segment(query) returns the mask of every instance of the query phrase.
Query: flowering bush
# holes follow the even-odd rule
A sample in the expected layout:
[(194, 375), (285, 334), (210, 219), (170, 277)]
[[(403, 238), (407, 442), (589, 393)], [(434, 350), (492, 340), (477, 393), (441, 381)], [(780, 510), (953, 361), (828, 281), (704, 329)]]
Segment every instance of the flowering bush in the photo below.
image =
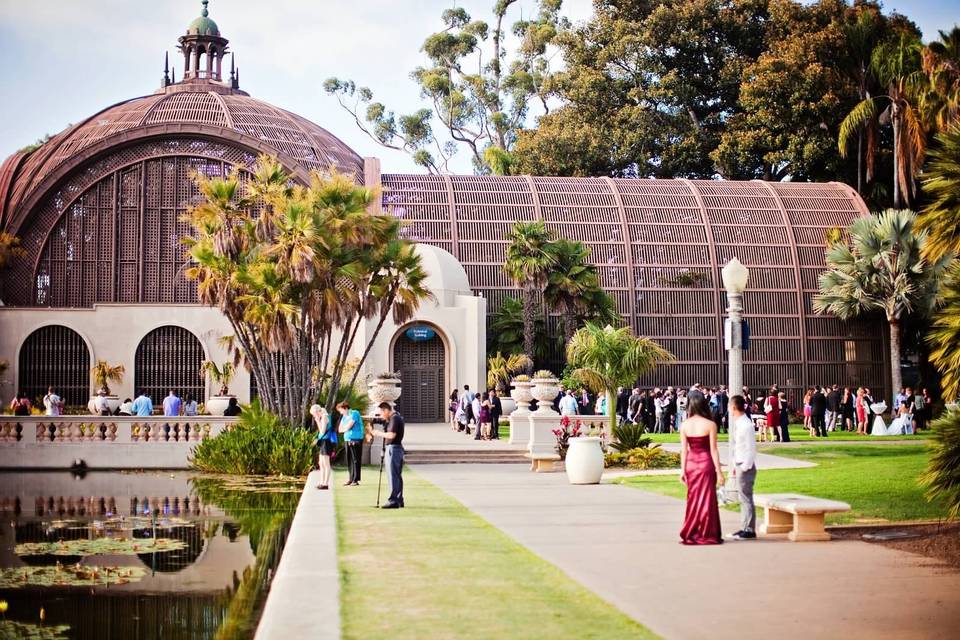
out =
[(605, 467), (622, 467), (630, 469), (665, 469), (678, 468), (680, 464), (680, 458), (679, 454), (662, 450), (658, 444), (652, 447), (631, 449), (626, 451), (611, 452), (605, 455)]
[(576, 420), (571, 427), (571, 421), (569, 416), (562, 416), (560, 423), (560, 428), (552, 431), (555, 436), (557, 441), (556, 448), (561, 460), (565, 460), (570, 438), (580, 437), (581, 433), (582, 424), (580, 420)]

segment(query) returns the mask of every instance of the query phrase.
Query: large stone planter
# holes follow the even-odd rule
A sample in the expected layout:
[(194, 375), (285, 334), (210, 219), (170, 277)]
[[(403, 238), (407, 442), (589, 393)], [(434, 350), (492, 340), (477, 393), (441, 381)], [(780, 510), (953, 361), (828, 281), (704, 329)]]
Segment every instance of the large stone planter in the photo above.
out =
[(559, 380), (555, 378), (541, 378), (532, 380), (533, 385), (531, 391), (532, 395), (538, 402), (538, 408), (532, 415), (549, 416), (555, 416), (559, 414), (554, 410), (552, 405), (554, 400), (560, 392)]
[[(115, 414), (120, 405), (119, 397), (115, 395), (108, 395), (106, 397), (111, 414)], [(98, 413), (95, 409), (95, 402), (98, 396), (91, 396), (88, 402), (87, 408), (91, 414), (98, 415)]]
[(500, 396), (500, 398), (502, 409), (502, 417), (509, 417), (516, 409), (516, 403), (514, 399), (510, 396)]
[(370, 400), (370, 406), (367, 414), (374, 415), (378, 414), (378, 405), (383, 402), (389, 402), (392, 406), (401, 395), (401, 380), (398, 378), (375, 378), (368, 386), (368, 396)]
[(230, 400), (236, 396), (231, 395), (215, 395), (207, 398), (204, 404), (205, 412), (210, 415), (217, 416), (223, 416), (229, 405)]
[(585, 436), (568, 439), (569, 447), (566, 454), (565, 465), (568, 479), (571, 484), (599, 484), (603, 473), (604, 465), (604, 458), (599, 437)]
[(526, 441), (525, 435), (529, 429), (529, 423), (528, 418), (530, 414), (529, 406), (533, 398), (531, 392), (532, 382), (528, 381), (518, 381), (514, 380), (512, 384), (511, 398), (515, 403), (516, 407), (509, 415), (510, 425), (511, 427), (509, 441), (510, 444), (519, 444)]

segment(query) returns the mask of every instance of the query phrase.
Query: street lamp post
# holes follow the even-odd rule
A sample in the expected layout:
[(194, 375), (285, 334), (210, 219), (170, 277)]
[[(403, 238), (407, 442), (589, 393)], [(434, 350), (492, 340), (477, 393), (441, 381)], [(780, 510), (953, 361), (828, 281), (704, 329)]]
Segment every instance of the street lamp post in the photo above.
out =
[[(728, 397), (742, 393), (743, 385), (743, 357), (744, 347), (743, 343), (742, 314), (743, 310), (742, 297), (749, 278), (749, 271), (735, 256), (722, 268), (721, 273), (724, 287), (727, 293), (728, 303), (727, 311), (729, 320), (726, 324), (725, 344), (728, 351)], [(734, 452), (735, 448), (735, 432), (730, 424), (728, 430), (728, 445), (729, 451), (728, 474), (735, 468)]]

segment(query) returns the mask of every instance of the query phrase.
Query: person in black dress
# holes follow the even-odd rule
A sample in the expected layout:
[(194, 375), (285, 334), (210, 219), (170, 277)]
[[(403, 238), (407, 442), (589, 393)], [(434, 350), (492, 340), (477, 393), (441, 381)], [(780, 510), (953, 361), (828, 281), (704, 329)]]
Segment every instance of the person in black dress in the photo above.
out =
[(496, 440), (500, 439), (499, 434), (499, 422), (503, 412), (501, 401), (496, 390), (497, 389), (490, 389), (488, 395), (488, 401), (490, 405), (491, 430), (491, 434), (490, 438)]

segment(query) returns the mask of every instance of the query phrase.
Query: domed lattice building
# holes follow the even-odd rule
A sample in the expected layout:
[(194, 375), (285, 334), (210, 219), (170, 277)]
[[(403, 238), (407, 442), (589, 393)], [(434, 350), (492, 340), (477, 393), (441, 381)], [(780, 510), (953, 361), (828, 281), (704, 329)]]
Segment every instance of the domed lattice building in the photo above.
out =
[[(461, 384), (481, 385), (485, 378), (485, 317), (516, 291), (501, 270), (508, 232), (513, 221), (542, 219), (560, 236), (585, 242), (622, 316), (640, 333), (655, 338), (677, 355), (677, 364), (657, 371), (650, 384), (720, 384), (726, 377), (720, 268), (735, 255), (752, 270), (744, 304), (752, 335), (745, 376), (751, 387), (776, 383), (788, 389), (833, 382), (883, 387), (884, 339), (876, 328), (813, 314), (811, 301), (824, 266), (825, 234), (868, 212), (861, 198), (845, 184), (381, 174), (379, 159), (361, 157), (328, 131), (301, 117), (257, 99), (240, 89), (239, 69), (225, 69), (230, 46), (204, 8), (178, 40), (183, 62), (180, 81), (168, 67), (156, 92), (113, 105), (67, 129), (33, 151), (13, 154), (0, 167), (0, 227), (20, 237), (26, 253), (4, 276), (0, 357), (12, 363), (14, 388), (0, 389), (4, 399), (19, 389), (36, 398), (50, 383), (58, 386), (72, 404), (83, 404), (91, 389), (89, 366), (96, 358), (124, 364), (128, 373), (119, 393), (130, 396), (136, 386), (164, 396), (168, 387), (203, 398), (208, 390), (196, 374), (200, 359), (226, 359), (215, 339), (230, 330), (217, 311), (196, 304), (195, 286), (183, 277), (185, 259), (180, 239), (190, 231), (180, 217), (199, 199), (192, 175), (223, 176), (238, 168), (242, 176), (260, 153), (273, 154), (296, 179), (306, 182), (311, 171), (335, 167), (365, 184), (383, 186), (381, 210), (403, 218), (409, 238), (436, 248), (425, 262), (454, 272), (443, 279), (454, 284), (409, 327), (392, 327), (372, 354), (371, 371), (403, 368), (407, 418), (443, 421), (446, 391)], [(244, 401), (249, 383), (242, 371), (232, 387)]]

